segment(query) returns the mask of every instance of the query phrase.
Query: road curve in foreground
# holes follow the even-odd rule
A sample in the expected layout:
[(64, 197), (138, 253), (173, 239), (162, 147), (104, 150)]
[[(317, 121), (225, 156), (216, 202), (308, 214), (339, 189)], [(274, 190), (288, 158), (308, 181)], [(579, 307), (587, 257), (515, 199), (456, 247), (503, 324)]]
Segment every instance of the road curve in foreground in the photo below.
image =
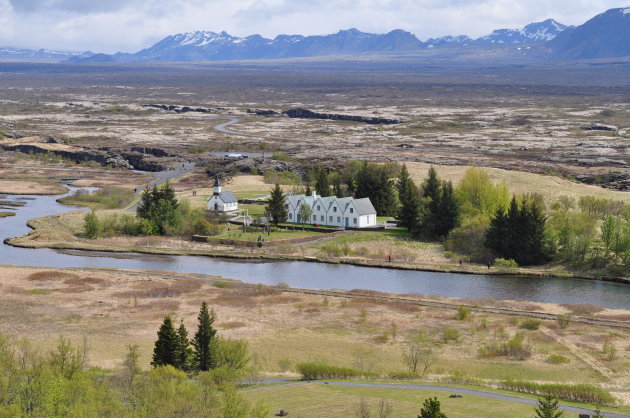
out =
[[(364, 387), (371, 388), (394, 389), (423, 390), (437, 391), (467, 395), (471, 395), (500, 400), (508, 402), (513, 402), (536, 406), (537, 400), (513, 396), (500, 394), (473, 389), (457, 387), (422, 384), (399, 384), (377, 383), (349, 382), (327, 381), (311, 381), (310, 384), (322, 384), (338, 386)], [(560, 404), (559, 408), (567, 412), (582, 414), (593, 414), (593, 410), (565, 405)], [(262, 379), (261, 383), (298, 383), (298, 381), (286, 379)], [(630, 415), (608, 412), (601, 412), (603, 416), (609, 418), (630, 418)], [(268, 388), (252, 389), (255, 390), (263, 390)]]

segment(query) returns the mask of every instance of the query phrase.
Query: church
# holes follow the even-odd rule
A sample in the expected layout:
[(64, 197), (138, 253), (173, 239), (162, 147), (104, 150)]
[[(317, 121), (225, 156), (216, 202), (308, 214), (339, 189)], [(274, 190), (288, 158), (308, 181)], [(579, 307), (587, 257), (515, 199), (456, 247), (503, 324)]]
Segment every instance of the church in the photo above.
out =
[(222, 189), (218, 175), (215, 178), (215, 183), (213, 193), (213, 195), (208, 198), (208, 211), (216, 213), (230, 213), (234, 212), (238, 210), (238, 201), (231, 191), (222, 191)]

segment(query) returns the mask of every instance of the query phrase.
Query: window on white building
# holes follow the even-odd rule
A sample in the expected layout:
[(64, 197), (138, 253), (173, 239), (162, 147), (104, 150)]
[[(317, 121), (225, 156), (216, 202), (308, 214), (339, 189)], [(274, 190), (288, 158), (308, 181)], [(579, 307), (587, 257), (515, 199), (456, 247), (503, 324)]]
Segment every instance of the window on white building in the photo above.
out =
[(329, 222), (332, 222), (333, 220), (333, 216), (329, 216)]
[(324, 215), (321, 215), (320, 217), (320, 221), (323, 222), (324, 222), (325, 218)]
[(288, 217), (291, 221), (292, 217), (292, 213), (289, 213)]
[(357, 224), (357, 218), (353, 218), (353, 223), (356, 224)]
[(337, 212), (337, 207), (334, 207), (333, 210), (333, 212)]
[(341, 221), (341, 217), (338, 216), (337, 219), (337, 223), (340, 223)]
[(350, 213), (353, 213), (353, 208), (350, 208)]
[(321, 208), (320, 205), (317, 205), (317, 209), (318, 211), (322, 209)]
[(313, 222), (316, 222), (317, 220), (317, 216), (315, 215), (311, 216), (313, 217)]

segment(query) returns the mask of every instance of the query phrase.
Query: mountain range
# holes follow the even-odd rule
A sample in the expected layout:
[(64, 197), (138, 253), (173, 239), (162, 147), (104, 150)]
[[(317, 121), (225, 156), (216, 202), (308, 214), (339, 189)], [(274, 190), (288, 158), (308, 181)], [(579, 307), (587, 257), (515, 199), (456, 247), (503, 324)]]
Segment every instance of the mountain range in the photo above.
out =
[(487, 35), (474, 39), (464, 35), (431, 38), (423, 42), (411, 33), (398, 29), (385, 34), (364, 33), (356, 29), (342, 30), (334, 34), (313, 36), (291, 35), (280, 35), (271, 40), (258, 35), (236, 37), (224, 32), (197, 31), (168, 36), (150, 47), (134, 53), (96, 54), (89, 51), (79, 53), (64, 51), (53, 51), (0, 48), (0, 60), (53, 60), (80, 63), (143, 62), (184, 62), (269, 59), (342, 55), (374, 54), (391, 52), (402, 53), (438, 48), (489, 48), (517, 46), (518, 51), (523, 49), (522, 45), (528, 45), (527, 50), (536, 47), (538, 59), (587, 59), (630, 56), (630, 8), (610, 9), (577, 27), (564, 25), (552, 19), (530, 24), (520, 29), (498, 29)]

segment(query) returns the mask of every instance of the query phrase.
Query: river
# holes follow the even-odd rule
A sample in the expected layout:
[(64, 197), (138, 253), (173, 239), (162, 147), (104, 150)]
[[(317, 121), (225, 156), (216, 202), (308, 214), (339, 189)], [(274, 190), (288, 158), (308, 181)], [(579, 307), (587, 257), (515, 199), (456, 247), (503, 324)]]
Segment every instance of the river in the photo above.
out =
[[(283, 282), (292, 287), (312, 289), (363, 289), (396, 293), (434, 295), (461, 298), (488, 298), (522, 300), (556, 303), (588, 303), (611, 308), (630, 309), (630, 285), (574, 279), (545, 278), (425, 272), (318, 263), (275, 261), (266, 262), (235, 260), (198, 256), (172, 256), (133, 254), (96, 253), (77, 251), (60, 251), (49, 249), (29, 249), (0, 245), (0, 264), (45, 267), (100, 267), (130, 269), (149, 269), (214, 275), (241, 280), (245, 282), (274, 285)], [(71, 209), (56, 202), (60, 196), (10, 196), (10, 200), (24, 201), (25, 206), (17, 208), (15, 217), (0, 218), (0, 240), (24, 235), (30, 231), (25, 222), (33, 218), (65, 212)]]

